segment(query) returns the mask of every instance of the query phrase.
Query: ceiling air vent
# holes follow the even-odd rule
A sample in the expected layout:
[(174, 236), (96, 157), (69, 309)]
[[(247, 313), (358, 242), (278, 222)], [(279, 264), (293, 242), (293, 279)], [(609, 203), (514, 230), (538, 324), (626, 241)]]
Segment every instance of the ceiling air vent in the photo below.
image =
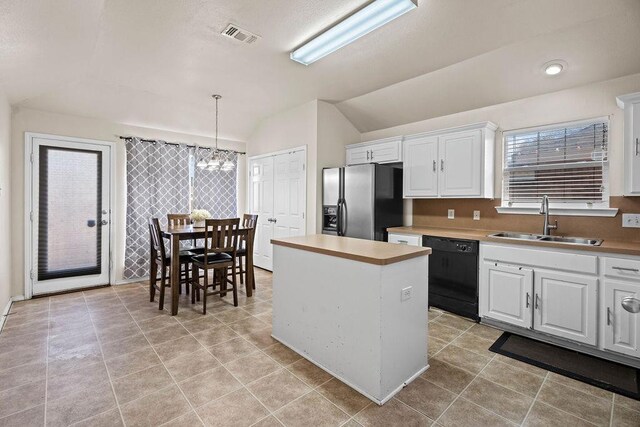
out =
[(224, 36), (235, 39), (239, 41), (247, 44), (251, 44), (257, 40), (259, 36), (240, 28), (234, 24), (230, 24), (220, 33)]

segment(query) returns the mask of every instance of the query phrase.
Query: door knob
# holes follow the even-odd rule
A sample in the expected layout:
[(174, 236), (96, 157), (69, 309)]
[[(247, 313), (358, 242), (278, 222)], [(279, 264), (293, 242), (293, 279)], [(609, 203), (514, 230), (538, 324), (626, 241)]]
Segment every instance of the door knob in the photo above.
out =
[(621, 304), (623, 308), (627, 311), (631, 313), (636, 313), (640, 312), (640, 299), (635, 298), (631, 297), (625, 297), (624, 299), (623, 297)]
[(108, 224), (108, 221), (106, 220), (102, 220), (100, 224), (103, 225), (103, 226)]

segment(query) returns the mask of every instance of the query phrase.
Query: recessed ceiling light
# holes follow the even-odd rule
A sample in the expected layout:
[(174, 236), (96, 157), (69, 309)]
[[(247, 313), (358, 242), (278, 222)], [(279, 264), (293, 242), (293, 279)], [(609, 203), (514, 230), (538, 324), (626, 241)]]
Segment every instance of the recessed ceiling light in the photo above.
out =
[(369, 4), (298, 48), (289, 54), (292, 60), (307, 65), (351, 43), (361, 37), (417, 7), (417, 0), (375, 0)]
[(566, 62), (559, 60), (556, 60), (548, 62), (542, 67), (546, 75), (552, 76), (556, 75), (562, 72), (566, 67)]

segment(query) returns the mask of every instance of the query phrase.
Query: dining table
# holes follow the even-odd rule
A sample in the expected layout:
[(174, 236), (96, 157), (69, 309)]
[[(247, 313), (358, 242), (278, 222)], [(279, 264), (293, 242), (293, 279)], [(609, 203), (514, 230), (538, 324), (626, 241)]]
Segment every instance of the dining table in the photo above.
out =
[[(186, 240), (205, 239), (205, 227), (197, 227), (193, 225), (169, 225), (162, 233), (163, 237), (169, 239), (171, 259), (175, 260), (179, 259), (180, 245), (180, 241)], [(253, 294), (254, 283), (253, 246), (255, 234), (255, 228), (249, 227), (238, 227), (238, 234), (239, 238), (246, 237), (246, 269), (247, 271), (245, 283), (246, 289), (246, 296), (250, 298)], [(171, 286), (171, 314), (175, 316), (178, 312), (179, 292), (179, 286)], [(179, 283), (180, 277), (180, 263), (176, 262), (172, 262), (170, 266), (170, 284)]]

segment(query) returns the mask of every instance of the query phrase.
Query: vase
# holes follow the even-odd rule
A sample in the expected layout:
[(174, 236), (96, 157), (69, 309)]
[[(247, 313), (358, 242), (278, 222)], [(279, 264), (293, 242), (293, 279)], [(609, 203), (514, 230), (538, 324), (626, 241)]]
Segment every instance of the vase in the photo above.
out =
[(201, 220), (197, 221), (194, 221), (193, 226), (193, 227), (200, 228), (204, 228), (205, 226), (205, 220)]

